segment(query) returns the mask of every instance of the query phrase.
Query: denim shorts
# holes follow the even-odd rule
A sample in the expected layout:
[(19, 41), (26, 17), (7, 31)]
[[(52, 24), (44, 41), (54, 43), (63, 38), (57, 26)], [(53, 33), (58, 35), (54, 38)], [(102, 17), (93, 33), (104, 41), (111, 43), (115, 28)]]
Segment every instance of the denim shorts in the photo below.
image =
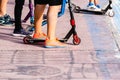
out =
[(62, 0), (35, 0), (35, 5), (38, 4), (49, 4), (50, 6), (61, 5), (62, 4)]

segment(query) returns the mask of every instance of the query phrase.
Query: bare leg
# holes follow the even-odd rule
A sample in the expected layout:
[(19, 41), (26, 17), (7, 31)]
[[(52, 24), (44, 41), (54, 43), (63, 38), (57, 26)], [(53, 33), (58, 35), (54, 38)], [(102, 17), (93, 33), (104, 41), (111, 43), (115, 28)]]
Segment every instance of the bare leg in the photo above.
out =
[(89, 2), (94, 3), (94, 0), (89, 0)]
[[(47, 29), (47, 37), (48, 37), (45, 41), (45, 47), (51, 48), (58, 47), (65, 47), (65, 44), (64, 44), (60, 42), (56, 39), (55, 34), (56, 27), (58, 14), (60, 6), (49, 6), (47, 14), (47, 22), (48, 20)], [(42, 28), (41, 30), (42, 26), (41, 27), (42, 23), (42, 22), (44, 10), (46, 5), (36, 5), (35, 10), (35, 33), (33, 37), (33, 38), (37, 38), (39, 37), (34, 37), (38, 34), (42, 34)], [(41, 40), (41, 37), (45, 37), (44, 36), (40, 36), (40, 38)]]
[(98, 0), (94, 0), (95, 5), (98, 5)]
[(42, 32), (42, 22), (44, 10), (46, 5), (36, 5), (35, 10), (35, 33), (37, 33), (41, 34)]
[(50, 6), (48, 10), (48, 15), (47, 13), (48, 17), (48, 26), (47, 35), (50, 40), (52, 40), (56, 39), (55, 34), (56, 26), (58, 14), (60, 6)]
[(7, 4), (8, 0), (0, 0), (0, 16), (2, 16), (6, 14), (6, 12)]

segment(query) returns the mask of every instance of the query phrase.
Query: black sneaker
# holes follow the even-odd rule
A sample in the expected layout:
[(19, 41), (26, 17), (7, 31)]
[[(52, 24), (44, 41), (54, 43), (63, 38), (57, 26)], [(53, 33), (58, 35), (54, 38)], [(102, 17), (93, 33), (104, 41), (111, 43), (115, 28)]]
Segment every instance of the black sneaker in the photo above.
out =
[(3, 24), (5, 21), (5, 19), (3, 15), (1, 18), (0, 16), (0, 24)]
[(3, 23), (1, 19), (2, 24), (0, 24), (4, 26), (7, 25), (13, 25), (12, 19), (9, 15), (5, 14), (2, 18), (3, 18)]
[(19, 30), (21, 31), (15, 31), (15, 29), (12, 35), (18, 37), (24, 37), (28, 35), (31, 35), (31, 33), (27, 32), (23, 29)]
[(8, 26), (12, 25), (13, 27), (13, 22), (9, 21), (7, 22), (5, 22), (0, 25), (4, 26)]

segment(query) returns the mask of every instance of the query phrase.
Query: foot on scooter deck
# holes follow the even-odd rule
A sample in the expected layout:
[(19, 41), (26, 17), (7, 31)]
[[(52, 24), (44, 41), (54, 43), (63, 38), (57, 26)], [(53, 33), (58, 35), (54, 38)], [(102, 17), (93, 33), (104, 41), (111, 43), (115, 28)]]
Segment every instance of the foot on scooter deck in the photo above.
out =
[[(30, 36), (26, 36), (25, 38), (24, 36), (23, 42), (26, 44), (33, 44), (42, 43), (46, 41), (43, 39), (35, 39)], [(63, 42), (67, 42), (67, 40), (65, 39), (60, 39), (59, 41)]]

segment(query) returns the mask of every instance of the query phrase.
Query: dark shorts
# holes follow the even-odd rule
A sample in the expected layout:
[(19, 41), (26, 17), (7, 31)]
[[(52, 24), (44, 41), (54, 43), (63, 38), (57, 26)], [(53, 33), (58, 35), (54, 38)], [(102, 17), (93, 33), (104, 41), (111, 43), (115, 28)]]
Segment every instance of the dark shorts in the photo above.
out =
[(38, 4), (49, 4), (51, 6), (57, 5), (61, 5), (62, 4), (62, 0), (35, 0), (35, 5)]

